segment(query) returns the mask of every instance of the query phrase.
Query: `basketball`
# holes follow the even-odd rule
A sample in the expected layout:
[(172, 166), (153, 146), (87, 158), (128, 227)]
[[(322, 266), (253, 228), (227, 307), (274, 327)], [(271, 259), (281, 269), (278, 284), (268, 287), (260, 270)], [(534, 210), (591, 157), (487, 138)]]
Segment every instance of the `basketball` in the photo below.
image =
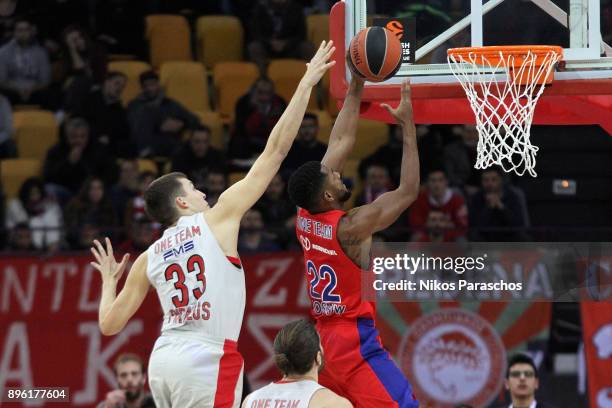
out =
[(401, 66), (402, 54), (402, 49), (400, 41), (397, 35), (385, 28), (381, 27), (367, 27), (359, 32), (351, 41), (347, 57), (347, 61), (353, 72), (354, 72), (371, 82), (382, 82), (394, 76)]

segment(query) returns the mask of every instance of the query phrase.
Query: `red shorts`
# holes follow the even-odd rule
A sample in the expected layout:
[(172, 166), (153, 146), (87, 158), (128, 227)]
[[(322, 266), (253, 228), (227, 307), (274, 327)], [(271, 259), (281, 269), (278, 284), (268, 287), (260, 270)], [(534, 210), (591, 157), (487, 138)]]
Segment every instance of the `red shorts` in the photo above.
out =
[(325, 365), (319, 376), (320, 384), (349, 399), (356, 408), (418, 408), (419, 404), (413, 394), (411, 385), (392, 359), (388, 352), (382, 347), (378, 332), (374, 325), (374, 321), (370, 319), (358, 319), (354, 320), (340, 320), (333, 322), (317, 323), (317, 329), (320, 334)]

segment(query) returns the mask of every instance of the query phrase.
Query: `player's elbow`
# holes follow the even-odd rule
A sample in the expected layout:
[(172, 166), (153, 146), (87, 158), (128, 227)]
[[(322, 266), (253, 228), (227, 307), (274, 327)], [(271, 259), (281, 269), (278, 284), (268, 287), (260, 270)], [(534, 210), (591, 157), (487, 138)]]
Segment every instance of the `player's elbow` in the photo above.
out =
[(111, 336), (115, 335), (121, 331), (121, 327), (117, 325), (113, 325), (109, 322), (105, 320), (99, 322), (99, 327), (102, 334), (102, 335), (107, 336)]

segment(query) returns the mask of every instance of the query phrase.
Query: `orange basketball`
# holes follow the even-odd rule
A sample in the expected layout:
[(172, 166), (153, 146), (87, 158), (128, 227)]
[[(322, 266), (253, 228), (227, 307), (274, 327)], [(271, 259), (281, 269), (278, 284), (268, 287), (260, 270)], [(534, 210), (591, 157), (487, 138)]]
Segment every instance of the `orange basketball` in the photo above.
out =
[(402, 54), (402, 49), (400, 41), (396, 35), (388, 29), (381, 27), (367, 27), (359, 32), (351, 41), (348, 52), (347, 61), (353, 71), (360, 75), (370, 82), (381, 82), (395, 75), (401, 66)]

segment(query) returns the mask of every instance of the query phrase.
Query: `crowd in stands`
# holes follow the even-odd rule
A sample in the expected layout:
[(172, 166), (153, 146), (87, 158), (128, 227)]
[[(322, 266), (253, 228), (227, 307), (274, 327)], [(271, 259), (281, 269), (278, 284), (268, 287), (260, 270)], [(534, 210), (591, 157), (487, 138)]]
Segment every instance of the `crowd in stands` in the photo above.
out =
[[(288, 97), (265, 72), (278, 58), (309, 59), (315, 47), (307, 32), (307, 16), (318, 13), (328, 13), (331, 1), (265, 0), (252, 1), (228, 0), (218, 2), (145, 0), (46, 0), (0, 0), (0, 158), (6, 161), (27, 157), (22, 149), (38, 145), (36, 134), (24, 144), (17, 141), (20, 113), (39, 111), (51, 112), (58, 130), (57, 140), (41, 155), (39, 171), (24, 179), (12, 193), (4, 184), (0, 197), (4, 229), (0, 245), (8, 252), (78, 250), (88, 248), (95, 237), (109, 236), (125, 251), (142, 251), (158, 237), (163, 226), (151, 223), (144, 210), (143, 191), (157, 175), (170, 171), (183, 171), (206, 196), (212, 207), (222, 191), (241, 176), (264, 146), (268, 135), (286, 107)], [(417, 132), (423, 190), (409, 211), (377, 239), (428, 242), (475, 240), (522, 240), (526, 238), (519, 230), (530, 225), (524, 196), (497, 168), (480, 173), (473, 169), (477, 137), (473, 126), (418, 125)], [(165, 74), (168, 65), (156, 65), (145, 32), (148, 14), (175, 14), (187, 20), (194, 39), (196, 22), (201, 16), (226, 14), (236, 16), (244, 31), (243, 59), (254, 64), (257, 73), (244, 92), (236, 97), (233, 112), (221, 119), (211, 120), (211, 115), (221, 115), (215, 93), (206, 89), (195, 89), (204, 104), (213, 108), (202, 112), (169, 92)], [(323, 158), (336, 111), (322, 84), (302, 122), (296, 141), (282, 167), (258, 204), (244, 216), (238, 248), (241, 254), (297, 248), (293, 231), (295, 212), (286, 192), (287, 177), (304, 162)], [(397, 127), (378, 124), (378, 144), (352, 157), (343, 177), (353, 190), (351, 204), (360, 205), (371, 202), (398, 183), (402, 150), (401, 133)], [(147, 61), (136, 77), (114, 67), (114, 63), (124, 61)], [(197, 63), (204, 73), (204, 87), (213, 82), (214, 66)], [(188, 80), (179, 78), (179, 86), (196, 86)], [(136, 90), (129, 96), (128, 87)]]

